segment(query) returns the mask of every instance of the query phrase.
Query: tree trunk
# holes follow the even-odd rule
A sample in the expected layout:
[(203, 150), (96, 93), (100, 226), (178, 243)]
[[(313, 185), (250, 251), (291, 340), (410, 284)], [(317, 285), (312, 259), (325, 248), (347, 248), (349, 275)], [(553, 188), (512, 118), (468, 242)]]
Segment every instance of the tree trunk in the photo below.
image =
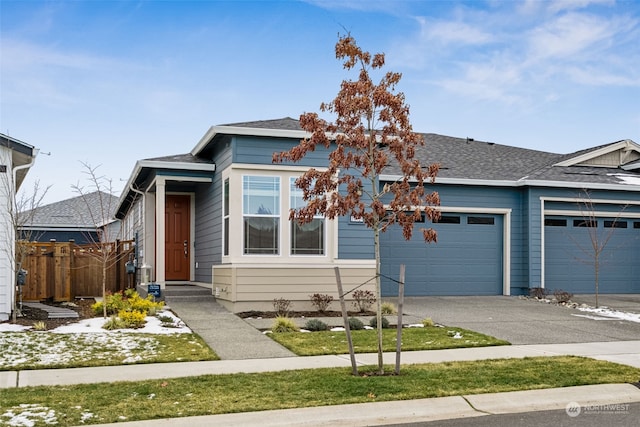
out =
[(383, 348), (382, 341), (382, 312), (381, 308), (382, 304), (381, 297), (381, 275), (380, 266), (381, 262), (380, 255), (380, 243), (379, 245), (380, 237), (379, 224), (374, 224), (374, 245), (376, 268), (376, 308), (378, 353), (378, 370), (380, 375), (384, 374)]

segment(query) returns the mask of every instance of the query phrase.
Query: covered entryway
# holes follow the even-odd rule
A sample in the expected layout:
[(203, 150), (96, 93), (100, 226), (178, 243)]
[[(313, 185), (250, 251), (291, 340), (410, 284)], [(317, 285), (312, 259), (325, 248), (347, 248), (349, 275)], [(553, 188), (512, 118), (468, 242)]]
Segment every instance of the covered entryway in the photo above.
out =
[(190, 228), (190, 209), (191, 199), (189, 195), (167, 195), (165, 205), (165, 279), (168, 281), (186, 281), (190, 280), (190, 253), (191, 247)]
[[(404, 239), (400, 227), (395, 226), (381, 235), (382, 275), (394, 278), (398, 277), (400, 263), (406, 265), (405, 296), (457, 295), (502, 295), (505, 288), (504, 284), (503, 237), (504, 215), (473, 213), (443, 213), (440, 222), (432, 225), (438, 233), (438, 243), (426, 244), (420, 231), (421, 226), (428, 227), (432, 224), (415, 224), (413, 236), (409, 242)], [(382, 290), (384, 296), (397, 296), (397, 284), (391, 280), (383, 277)]]
[(640, 218), (599, 218), (592, 220), (591, 225), (584, 217), (568, 216), (546, 216), (545, 221), (545, 257), (545, 287), (551, 292), (560, 289), (574, 293), (595, 293), (595, 251), (593, 247), (595, 239), (600, 247), (605, 245), (599, 259), (599, 293), (640, 293)]

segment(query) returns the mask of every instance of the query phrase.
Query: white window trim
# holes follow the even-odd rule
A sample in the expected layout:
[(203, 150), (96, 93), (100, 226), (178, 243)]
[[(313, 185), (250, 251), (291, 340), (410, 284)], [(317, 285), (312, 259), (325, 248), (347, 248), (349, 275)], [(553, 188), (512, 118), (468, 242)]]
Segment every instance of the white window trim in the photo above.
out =
[[(338, 247), (338, 221), (325, 218), (324, 246), (325, 250), (323, 255), (292, 255), (290, 242), (291, 236), (291, 229), (289, 217), (290, 199), (289, 178), (296, 177), (309, 170), (310, 167), (298, 166), (289, 166), (285, 167), (270, 165), (234, 164), (223, 171), (221, 184), (223, 192), (225, 179), (229, 178), (230, 198), (230, 211), (229, 226), (231, 234), (235, 229), (238, 233), (240, 238), (231, 235), (229, 246), (229, 256), (222, 255), (222, 264), (260, 265), (265, 262), (276, 265), (289, 265), (324, 264), (337, 261)], [(280, 177), (280, 192), (279, 255), (263, 254), (244, 254), (243, 200), (243, 176), (258, 176)], [(222, 227), (224, 227), (224, 207), (220, 203)], [(224, 254), (223, 239), (221, 239), (220, 254)], [(322, 171), (327, 168), (315, 168)], [(221, 192), (221, 197), (225, 196)]]
[[(243, 257), (280, 257), (283, 253), (282, 249), (283, 235), (284, 233), (282, 216), (283, 218), (283, 199), (282, 176), (270, 174), (262, 174), (242, 173), (240, 177), (241, 195), (241, 205), (240, 216), (242, 220), (241, 233), (241, 252)], [(278, 214), (268, 215), (264, 215), (265, 218), (278, 218), (278, 239), (277, 254), (246, 254), (244, 246), (245, 242), (244, 223), (244, 219), (246, 215), (253, 217), (261, 217), (254, 214), (244, 214), (244, 181), (245, 177), (278, 178), (278, 184), (279, 190), (278, 194), (279, 200), (279, 210)]]

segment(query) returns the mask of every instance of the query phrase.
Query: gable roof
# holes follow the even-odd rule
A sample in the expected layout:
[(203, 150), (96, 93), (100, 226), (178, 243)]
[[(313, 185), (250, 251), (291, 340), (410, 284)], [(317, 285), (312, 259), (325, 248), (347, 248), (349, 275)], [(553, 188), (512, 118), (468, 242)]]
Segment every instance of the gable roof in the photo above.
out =
[[(70, 228), (94, 231), (97, 226), (101, 226), (106, 224), (95, 224), (94, 221), (99, 222), (106, 220), (106, 223), (112, 222), (118, 203), (118, 197), (104, 192), (97, 191), (88, 194), (41, 206), (32, 210), (21, 212), (20, 215), (29, 218), (24, 228)], [(105, 216), (101, 211), (101, 205), (105, 210)]]
[(627, 164), (640, 160), (640, 145), (628, 139), (588, 149), (567, 155), (559, 162), (554, 166), (578, 166), (611, 167), (621, 167)]

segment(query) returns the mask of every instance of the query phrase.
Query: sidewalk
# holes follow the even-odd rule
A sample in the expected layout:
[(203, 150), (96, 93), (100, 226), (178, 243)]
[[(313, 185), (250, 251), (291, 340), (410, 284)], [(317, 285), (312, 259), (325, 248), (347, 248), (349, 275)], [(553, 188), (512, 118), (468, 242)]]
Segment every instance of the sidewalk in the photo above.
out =
[[(201, 375), (207, 375), (277, 371), (334, 367), (351, 367), (349, 354), (336, 355), (258, 359), (229, 360), (110, 366), (86, 368), (10, 371), (0, 372), (0, 388), (52, 385), (62, 385), (174, 378)], [(422, 351), (402, 352), (402, 364), (435, 363), (450, 361), (461, 361), (565, 355), (582, 356), (624, 364), (640, 368), (640, 341), (569, 344), (521, 345)], [(377, 365), (377, 353), (356, 354), (356, 360), (359, 365)], [(395, 364), (395, 353), (384, 353), (384, 362), (391, 365)]]
[[(114, 427), (190, 426), (195, 427), (236, 425), (265, 427), (304, 426), (359, 426), (422, 422), (497, 414), (566, 409), (567, 405), (576, 403), (583, 406), (625, 404), (640, 401), (640, 389), (630, 384), (604, 384), (575, 387), (424, 399), (254, 412), (105, 424)], [(331, 367), (351, 367), (349, 355), (230, 360), (103, 367), (0, 372), (0, 388), (109, 382), (175, 378), (188, 376), (292, 370)], [(431, 363), (454, 361), (565, 355), (585, 356), (640, 367), (639, 341), (573, 344), (521, 345), (407, 352), (402, 353), (402, 364)], [(358, 365), (376, 365), (377, 354), (356, 354)], [(384, 353), (385, 364), (395, 363), (395, 353)]]

